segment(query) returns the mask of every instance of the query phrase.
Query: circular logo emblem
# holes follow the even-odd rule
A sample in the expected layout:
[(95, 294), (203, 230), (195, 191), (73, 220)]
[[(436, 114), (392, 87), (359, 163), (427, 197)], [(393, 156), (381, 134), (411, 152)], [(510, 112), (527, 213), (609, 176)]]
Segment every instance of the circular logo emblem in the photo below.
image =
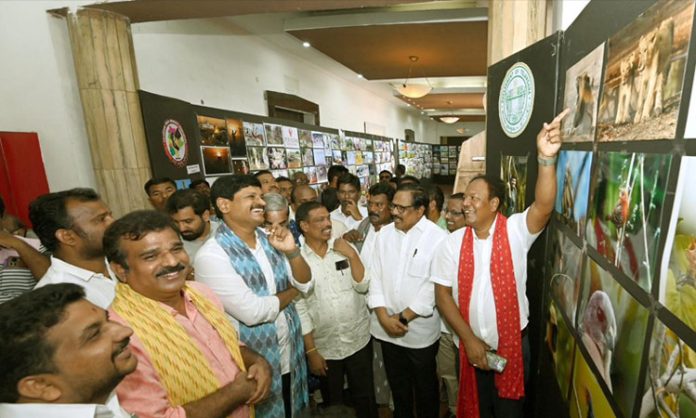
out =
[(171, 163), (177, 167), (184, 167), (187, 161), (189, 153), (188, 150), (188, 142), (183, 128), (180, 123), (173, 119), (169, 119), (164, 122), (162, 133), (162, 140), (164, 151)]
[(498, 105), (500, 122), (503, 130), (510, 138), (514, 138), (520, 135), (526, 128), (531, 116), (533, 108), (535, 91), (535, 87), (533, 75), (531, 69), (525, 64), (520, 62), (513, 65), (507, 72), (502, 82)]

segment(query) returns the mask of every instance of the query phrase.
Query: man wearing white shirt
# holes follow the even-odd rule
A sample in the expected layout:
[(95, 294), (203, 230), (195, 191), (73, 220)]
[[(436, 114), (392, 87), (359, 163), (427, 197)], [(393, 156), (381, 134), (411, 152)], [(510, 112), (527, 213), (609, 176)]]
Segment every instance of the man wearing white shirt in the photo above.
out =
[(347, 377), (353, 405), (359, 418), (377, 418), (372, 368), (372, 347), (370, 342), (369, 315), (365, 298), (369, 283), (365, 276), (365, 271), (357, 251), (345, 240), (332, 238), (330, 217), (327, 209), (318, 202), (309, 202), (300, 206), (295, 216), (303, 233), (305, 244), (302, 248), (303, 256), (310, 266), (315, 285), (311, 293), (303, 296), (297, 303), (310, 371), (320, 377), (322, 398), (327, 405), (343, 404), (344, 377)]
[[(466, 227), (451, 234), (438, 250), (434, 263), (432, 280), (436, 285), (437, 306), (455, 334), (455, 341), (468, 361), (460, 365), (460, 396), (458, 402), (458, 416), (522, 417), (525, 392), (524, 384), (529, 362), (529, 343), (526, 333), (529, 310), (526, 294), (527, 254), (530, 248), (547, 223), (553, 210), (556, 191), (555, 160), (561, 144), (560, 133), (560, 121), (567, 114), (567, 109), (543, 128), (537, 137), (538, 161), (538, 175), (535, 190), (535, 200), (525, 212), (506, 217), (498, 212), (505, 195), (505, 187), (501, 179), (483, 175), (474, 177), (466, 188), (463, 205)], [(488, 366), (487, 353), (491, 351), (508, 361), (501, 372), (495, 372)]]
[(364, 265), (369, 267), (373, 251), (376, 234), (383, 226), (392, 222), (391, 208), (390, 207), (395, 191), (388, 184), (378, 183), (369, 188), (368, 194), (368, 206), (367, 204), (368, 215), (358, 226), (358, 227), (343, 234), (343, 238), (352, 243), (358, 250)]
[(331, 212), (331, 218), (338, 221), (342, 222), (349, 230), (357, 228), (360, 223), (367, 215), (367, 209), (359, 205), (360, 195), (360, 182), (358, 177), (349, 173), (345, 173), (338, 177), (337, 184), (338, 195), (340, 206)]
[(22, 295), (0, 306), (0, 416), (4, 418), (98, 418), (126, 418), (132, 416), (121, 408), (114, 391), (119, 382), (136, 368), (137, 360), (128, 347), (132, 329), (109, 320), (105, 311), (86, 300), (84, 289), (76, 284), (65, 283), (45, 286)]
[(94, 190), (86, 188), (77, 188), (43, 195), (30, 203), (29, 214), (35, 232), (46, 249), (53, 254), (51, 258), (51, 266), (43, 277), (37, 283), (36, 287), (59, 283), (75, 283), (85, 288), (87, 300), (104, 309), (110, 305), (114, 297), (116, 284), (106, 262), (103, 251), (102, 240), (105, 230), (114, 220), (110, 210)]
[[(211, 195), (218, 217), (223, 220), (214, 237), (206, 242), (199, 251), (194, 262), (196, 280), (208, 285), (220, 298), (227, 313), (239, 329), (242, 342), (266, 358), (273, 370), (274, 378), (270, 400), (257, 406), (257, 415), (270, 418), (297, 417), (305, 413), (308, 400), (304, 351), (299, 318), (293, 301), (300, 293), (309, 291), (312, 285), (310, 268), (305, 261), (290, 232), (283, 227), (274, 227), (267, 233), (259, 228), (265, 221), (264, 214), (265, 203), (262, 197), (261, 185), (255, 177), (248, 175), (236, 175), (219, 178), (213, 185)], [(272, 407), (274, 397), (280, 397), (284, 404), (278, 408)]]
[(437, 246), (446, 236), (446, 232), (424, 216), (429, 203), (428, 195), (422, 187), (408, 183), (398, 188), (391, 205), (394, 222), (381, 228), (376, 240), (374, 254), (370, 269), (370, 284), (368, 304), (374, 310), (371, 323), (371, 332), (381, 343), (388, 380), (392, 391), (395, 409), (395, 417), (404, 418), (413, 417), (414, 392), (417, 417), (422, 418), (437, 417), (439, 407), (438, 388), (435, 359), (441, 327), (439, 314), (434, 308), (434, 287), (430, 281), (432, 260)]

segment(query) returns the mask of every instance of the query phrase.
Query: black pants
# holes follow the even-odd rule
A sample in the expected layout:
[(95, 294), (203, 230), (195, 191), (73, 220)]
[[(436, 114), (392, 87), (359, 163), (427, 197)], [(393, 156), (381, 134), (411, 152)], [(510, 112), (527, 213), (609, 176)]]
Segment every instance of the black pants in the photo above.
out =
[(372, 362), (372, 342), (370, 341), (365, 347), (352, 355), (341, 360), (327, 360), (327, 377), (320, 377), (322, 398), (327, 405), (343, 404), (343, 396), (344, 376), (347, 376), (351, 400), (356, 412), (357, 418), (378, 418), (378, 413), (375, 399)]
[[(524, 398), (519, 400), (515, 400), (500, 398), (495, 384), (495, 371), (483, 371), (477, 368), (475, 368), (479, 398), (479, 404), (480, 418), (487, 418), (491, 417), (502, 418), (522, 418), (524, 414)], [(525, 393), (528, 391), (527, 382), (529, 374), (530, 360), (530, 349), (528, 337), (525, 335), (522, 339), (522, 345), (525, 386)]]
[(438, 381), (436, 371), (436, 356), (439, 344), (437, 341), (430, 346), (418, 349), (408, 348), (381, 341), (382, 349), (387, 378), (391, 389), (394, 403), (394, 418), (414, 418), (414, 394), (415, 396), (417, 418), (437, 418), (439, 409)]
[(283, 399), (285, 410), (285, 418), (292, 418), (292, 407), (291, 384), (291, 373), (287, 373), (282, 375), (282, 389)]

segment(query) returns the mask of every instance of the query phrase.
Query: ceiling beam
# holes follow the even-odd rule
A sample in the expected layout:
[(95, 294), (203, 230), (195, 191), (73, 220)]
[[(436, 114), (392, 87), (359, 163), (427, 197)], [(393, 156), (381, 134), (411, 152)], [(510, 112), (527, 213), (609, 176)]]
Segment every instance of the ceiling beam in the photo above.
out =
[(308, 16), (286, 19), (283, 24), (286, 32), (293, 31), (345, 27), (428, 23), (463, 22), (488, 21), (488, 10), (484, 8), (463, 8), (436, 10), (393, 11), (385, 11), (363, 10), (349, 13), (324, 14), (317, 16)]
[(425, 114), (432, 117), (442, 116), (463, 115), (485, 115), (486, 113), (484, 109), (472, 108), (466, 108), (462, 109), (424, 109)]

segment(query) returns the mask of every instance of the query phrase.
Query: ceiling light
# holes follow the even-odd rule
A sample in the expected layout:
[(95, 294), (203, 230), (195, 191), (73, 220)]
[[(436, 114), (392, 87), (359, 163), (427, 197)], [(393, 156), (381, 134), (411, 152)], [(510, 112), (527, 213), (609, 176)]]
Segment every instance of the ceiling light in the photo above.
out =
[(411, 77), (412, 69), (415, 64), (420, 59), (416, 56), (410, 56), (409, 59), (410, 61), (407, 78), (405, 79), (403, 83), (394, 86), (397, 92), (403, 96), (411, 98), (420, 98), (428, 94), (432, 89), (432, 87), (429, 82), (427, 78), (425, 79), (427, 84), (408, 84), (408, 81)]
[(459, 121), (460, 118), (455, 116), (444, 116), (439, 118), (440, 121), (447, 124), (452, 124)]
[(308, 48), (311, 46), (310, 42), (306, 41), (305, 41), (302, 43), (303, 47)]
[(357, 76), (359, 79), (363, 79), (363, 75), (361, 74), (357, 74)]

